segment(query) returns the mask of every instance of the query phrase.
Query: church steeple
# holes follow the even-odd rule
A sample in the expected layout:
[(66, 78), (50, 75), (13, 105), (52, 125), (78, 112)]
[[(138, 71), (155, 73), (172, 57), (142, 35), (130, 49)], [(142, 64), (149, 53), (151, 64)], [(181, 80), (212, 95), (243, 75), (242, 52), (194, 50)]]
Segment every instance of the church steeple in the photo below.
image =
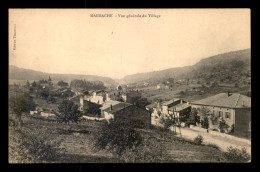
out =
[(47, 80), (51, 82), (51, 79), (49, 75), (49, 80)]

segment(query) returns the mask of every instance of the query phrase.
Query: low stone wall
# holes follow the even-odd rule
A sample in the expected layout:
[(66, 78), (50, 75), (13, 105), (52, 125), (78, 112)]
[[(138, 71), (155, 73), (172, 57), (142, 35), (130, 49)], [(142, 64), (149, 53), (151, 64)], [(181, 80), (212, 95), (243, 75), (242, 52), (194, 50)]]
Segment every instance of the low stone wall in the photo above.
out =
[(38, 111), (30, 111), (30, 115), (33, 115), (38, 113)]
[(99, 120), (97, 121), (105, 120), (105, 118), (94, 117), (86, 116), (84, 114), (83, 118), (90, 120)]
[(41, 112), (41, 116), (46, 117), (55, 116), (55, 114), (49, 113)]

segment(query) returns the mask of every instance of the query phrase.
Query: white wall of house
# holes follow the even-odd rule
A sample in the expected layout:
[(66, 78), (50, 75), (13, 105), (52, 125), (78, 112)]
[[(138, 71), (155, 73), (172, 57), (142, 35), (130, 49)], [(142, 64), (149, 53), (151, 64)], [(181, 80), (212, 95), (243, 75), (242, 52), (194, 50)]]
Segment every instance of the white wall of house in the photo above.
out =
[(114, 119), (114, 115), (109, 113), (105, 111), (104, 112), (104, 117), (107, 121), (111, 119)]
[[(230, 127), (234, 124), (235, 126), (235, 110), (231, 108), (221, 107), (205, 106), (204, 107), (205, 107), (210, 110), (210, 111), (212, 114), (214, 110), (214, 114), (218, 116), (219, 116), (219, 112), (222, 112), (222, 117)], [(192, 108), (199, 108), (203, 107), (202, 105), (192, 105)], [(228, 116), (229, 114), (229, 118), (226, 117), (226, 112)], [(210, 124), (212, 125), (211, 121)]]
[(122, 96), (123, 101), (126, 102), (127, 101), (127, 97), (124, 93)]
[(90, 101), (94, 103), (101, 104), (103, 104), (104, 103), (103, 98), (103, 96), (98, 96), (94, 95), (96, 96), (90, 97)]
[(164, 114), (168, 114), (168, 106), (162, 106), (162, 113)]
[[(158, 108), (153, 108), (153, 110), (151, 114), (152, 117), (159, 117), (159, 115), (157, 109)], [(147, 110), (148, 110), (148, 109), (147, 108)]]

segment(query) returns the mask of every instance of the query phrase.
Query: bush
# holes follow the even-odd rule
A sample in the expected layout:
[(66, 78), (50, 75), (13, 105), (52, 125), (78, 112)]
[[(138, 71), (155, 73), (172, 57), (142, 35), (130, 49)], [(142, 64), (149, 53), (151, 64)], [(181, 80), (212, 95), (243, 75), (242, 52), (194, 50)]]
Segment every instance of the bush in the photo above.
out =
[(142, 121), (138, 120), (132, 120), (134, 121), (130, 121), (130, 123), (131, 127), (136, 128), (146, 128), (146, 124)]
[(247, 151), (246, 148), (242, 148), (241, 150), (237, 148), (234, 148), (231, 146), (227, 148), (227, 152), (224, 153), (224, 157), (227, 158), (225, 159), (231, 162), (241, 163), (245, 163), (250, 161), (251, 160), (251, 156), (250, 155)]
[(53, 137), (53, 131), (49, 130), (46, 128), (39, 128), (29, 129), (23, 128), (21, 129), (9, 128), (10, 132), (9, 139), (9, 162), (12, 163), (33, 163), (52, 162), (56, 161), (62, 156), (61, 151), (61, 149), (57, 147), (60, 145), (60, 142), (55, 141)]
[(131, 162), (138, 163), (142, 162), (143, 163), (152, 163), (165, 162), (169, 162), (170, 160), (169, 154), (167, 152), (165, 145), (155, 138), (153, 137), (151, 137), (147, 139), (141, 145), (133, 149), (128, 149), (125, 154), (122, 155), (121, 159), (126, 162)]
[(197, 125), (195, 124), (199, 122), (199, 118), (198, 113), (196, 108), (192, 108), (191, 111), (191, 112), (188, 119), (187, 120), (187, 124), (190, 125)]
[(203, 137), (200, 135), (198, 135), (198, 136), (194, 138), (194, 143), (197, 145), (201, 145), (203, 141)]
[(186, 94), (183, 90), (182, 92), (181, 90), (180, 95), (186, 95)]
[(221, 133), (223, 133), (227, 132), (230, 127), (229, 126), (226, 122), (226, 121), (222, 119), (223, 120), (219, 121), (219, 128)]
[(163, 131), (167, 131), (171, 128), (169, 127), (172, 127), (175, 123), (174, 119), (168, 116), (160, 118), (159, 123), (163, 125), (162, 131), (163, 129)]
[(140, 133), (135, 130), (127, 123), (121, 122), (112, 121), (109, 123), (104, 122), (98, 130), (92, 133), (92, 138), (91, 136), (92, 143), (91, 147), (94, 152), (100, 151), (101, 150), (105, 150), (113, 154), (114, 157), (117, 158), (121, 159), (122, 155), (126, 153), (126, 151), (131, 150), (138, 147), (143, 142), (143, 138), (141, 137)]

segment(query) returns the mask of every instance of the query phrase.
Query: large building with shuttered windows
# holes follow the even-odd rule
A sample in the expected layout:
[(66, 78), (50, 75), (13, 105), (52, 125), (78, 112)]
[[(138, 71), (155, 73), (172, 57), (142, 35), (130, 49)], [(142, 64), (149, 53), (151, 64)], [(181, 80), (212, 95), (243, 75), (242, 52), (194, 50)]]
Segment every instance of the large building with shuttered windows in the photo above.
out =
[[(234, 129), (234, 134), (240, 136), (248, 137), (251, 129), (250, 127), (251, 119), (251, 98), (237, 93), (231, 93), (227, 92), (229, 93), (222, 93), (200, 100), (190, 103), (192, 104), (192, 108), (203, 108), (201, 107), (207, 108), (210, 112), (212, 114), (220, 119), (223, 119), (226, 123), (230, 127), (229, 130)], [(209, 121), (209, 128), (216, 128), (215, 124), (214, 126), (212, 122), (212, 121)]]

